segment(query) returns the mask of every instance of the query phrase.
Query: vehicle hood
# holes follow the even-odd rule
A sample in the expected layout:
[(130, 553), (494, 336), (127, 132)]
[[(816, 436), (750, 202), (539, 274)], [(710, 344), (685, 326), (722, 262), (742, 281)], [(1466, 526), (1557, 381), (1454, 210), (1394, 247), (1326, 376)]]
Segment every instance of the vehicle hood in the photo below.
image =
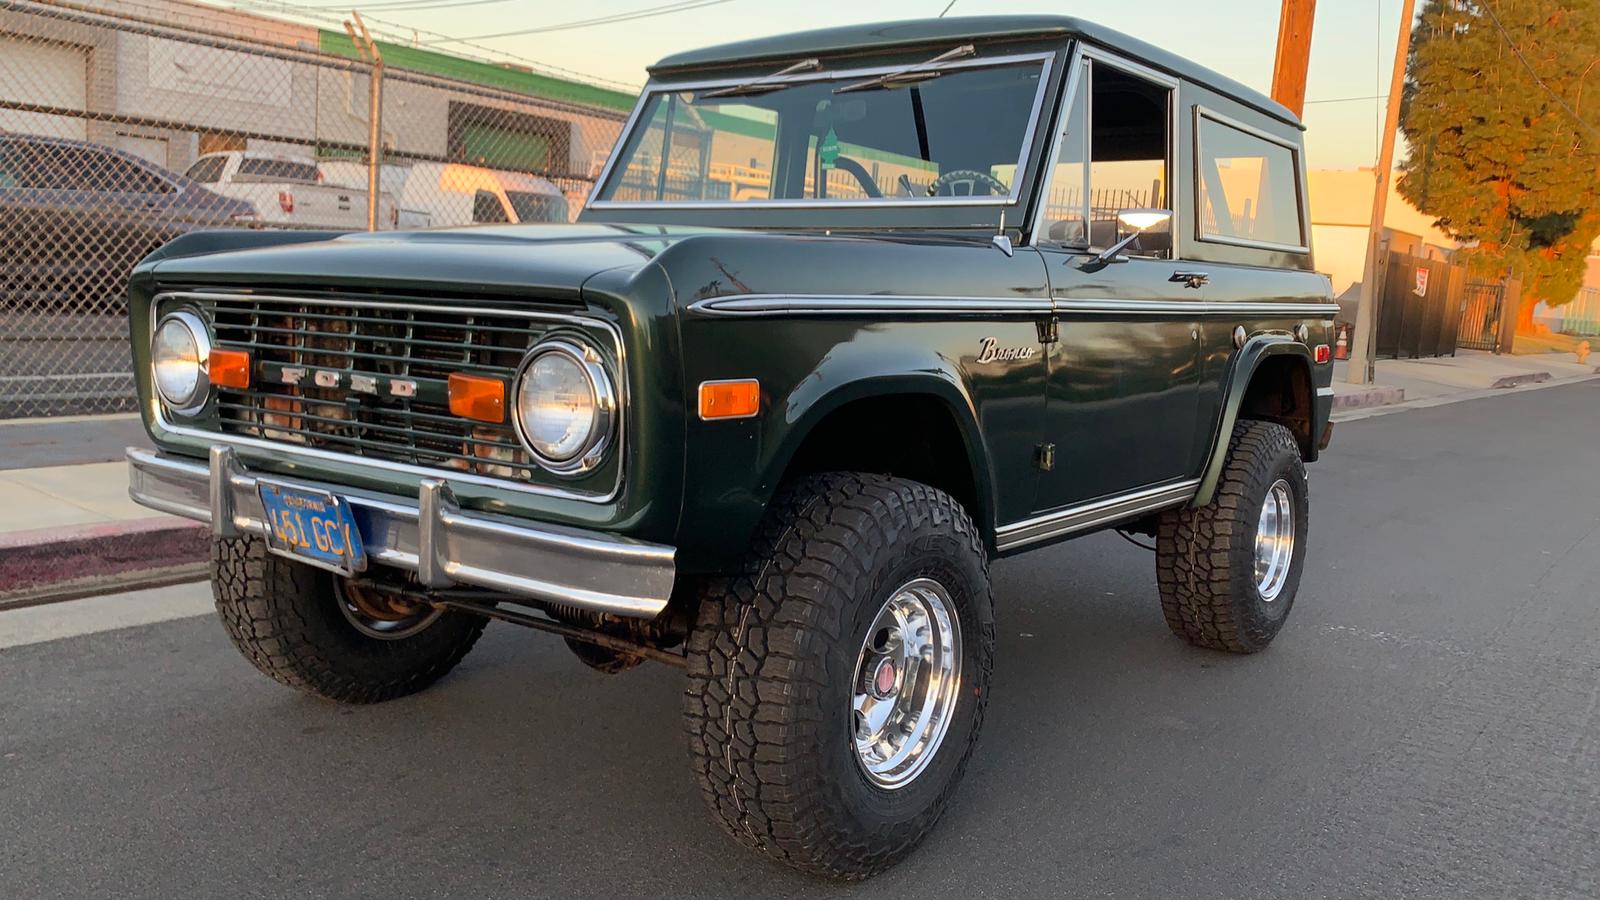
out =
[(674, 244), (689, 237), (714, 233), (715, 229), (644, 226), (534, 224), (348, 234), (292, 232), (215, 232), (191, 235), (169, 244), (147, 262), (147, 270), (162, 287), (229, 286), (371, 290), (431, 294), (444, 301), (452, 296), (501, 296), (577, 302), (584, 282), (601, 271), (641, 269)]

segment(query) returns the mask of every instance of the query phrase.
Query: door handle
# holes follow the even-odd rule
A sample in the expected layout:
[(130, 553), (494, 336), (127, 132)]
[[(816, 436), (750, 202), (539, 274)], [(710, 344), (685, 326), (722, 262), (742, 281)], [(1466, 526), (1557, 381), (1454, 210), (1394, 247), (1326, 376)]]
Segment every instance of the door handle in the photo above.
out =
[(1173, 272), (1168, 281), (1176, 283), (1183, 283), (1186, 288), (1198, 289), (1209, 283), (1209, 273), (1201, 272), (1185, 271), (1181, 272)]

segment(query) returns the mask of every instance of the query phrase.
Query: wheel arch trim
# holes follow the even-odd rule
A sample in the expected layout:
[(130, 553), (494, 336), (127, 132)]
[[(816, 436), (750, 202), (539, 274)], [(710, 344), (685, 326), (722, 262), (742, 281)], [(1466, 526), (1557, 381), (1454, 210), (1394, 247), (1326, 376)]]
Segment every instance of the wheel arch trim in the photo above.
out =
[[(935, 370), (904, 370), (848, 379), (832, 389), (808, 398), (805, 384), (787, 398), (792, 410), (784, 440), (771, 456), (764, 483), (776, 488), (806, 442), (831, 415), (855, 402), (898, 397), (927, 397), (940, 404), (950, 415), (962, 439), (962, 450), (974, 489), (975, 501), (979, 509), (968, 510), (984, 535), (985, 543), (993, 550), (995, 529), (995, 501), (993, 472), (982, 461), (988, 459), (988, 447), (979, 424), (976, 405), (960, 376), (954, 371), (942, 366)], [(819, 383), (808, 378), (810, 386)]]
[(1293, 360), (1303, 367), (1308, 384), (1313, 386), (1313, 405), (1316, 394), (1313, 359), (1309, 348), (1287, 333), (1259, 333), (1249, 338), (1234, 354), (1230, 362), (1221, 414), (1200, 478), (1198, 488), (1189, 505), (1196, 507), (1204, 506), (1213, 499), (1227, 457), (1230, 436), (1239, 418), (1244, 401), (1257, 373), (1265, 362), (1271, 359), (1282, 358)]

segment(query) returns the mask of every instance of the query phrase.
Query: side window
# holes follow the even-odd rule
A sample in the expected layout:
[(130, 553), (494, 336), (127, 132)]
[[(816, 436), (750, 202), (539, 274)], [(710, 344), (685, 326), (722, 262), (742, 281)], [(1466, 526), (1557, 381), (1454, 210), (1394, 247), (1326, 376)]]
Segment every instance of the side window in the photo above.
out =
[(70, 156), (63, 159), (68, 171), (72, 172), (72, 187), (76, 189), (103, 192), (148, 194), (169, 192), (173, 189), (163, 180), (134, 163), (119, 156), (84, 148), (72, 148)]
[[(1089, 142), (1089, 240), (1092, 247), (1108, 247), (1119, 240), (1118, 212), (1136, 208), (1169, 208), (1171, 89), (1097, 62), (1091, 68)], [(1129, 249), (1129, 254), (1165, 258), (1171, 254), (1171, 232), (1145, 234)]]
[(478, 190), (474, 196), (473, 209), (473, 223), (508, 223), (509, 219), (497, 195), (487, 190)]
[(1086, 132), (1089, 65), (1084, 62), (1075, 74), (1076, 82), (1070, 97), (1064, 132), (1055, 162), (1045, 209), (1042, 240), (1079, 248), (1088, 246), (1086, 189), (1087, 183), (1086, 157), (1087, 153)]
[[(1172, 89), (1097, 61), (1089, 61), (1080, 76), (1055, 164), (1055, 173), (1046, 207), (1044, 240), (1069, 246), (1105, 248), (1120, 240), (1118, 212), (1129, 209), (1170, 207)], [(1130, 255), (1165, 258), (1171, 255), (1171, 236), (1170, 231), (1145, 233), (1126, 251)]]
[(1305, 246), (1304, 227), (1301, 221), (1295, 153), (1290, 147), (1259, 137), (1214, 119), (1202, 112), (1197, 122), (1198, 204), (1200, 238), (1225, 242), (1244, 242), (1299, 249)]

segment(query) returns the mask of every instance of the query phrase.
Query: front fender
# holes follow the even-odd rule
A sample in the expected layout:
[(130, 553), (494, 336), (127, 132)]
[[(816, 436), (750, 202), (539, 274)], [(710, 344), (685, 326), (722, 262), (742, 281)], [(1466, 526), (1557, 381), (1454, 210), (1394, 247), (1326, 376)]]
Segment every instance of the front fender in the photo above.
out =
[(991, 457), (979, 423), (976, 405), (958, 371), (944, 360), (924, 360), (936, 364), (918, 369), (898, 369), (895, 362), (874, 359), (875, 370), (846, 374), (844, 383), (824, 393), (819, 381), (805, 381), (788, 399), (794, 418), (766, 468), (766, 480), (776, 486), (774, 479), (780, 480), (807, 437), (831, 414), (852, 402), (883, 397), (932, 396), (947, 409), (961, 434), (979, 505), (972, 513), (988, 532), (993, 526), (993, 474), (988, 465), (978, 463)]
[(1190, 505), (1196, 507), (1206, 506), (1213, 498), (1225, 464), (1231, 436), (1252, 378), (1266, 360), (1286, 355), (1296, 359), (1305, 366), (1308, 385), (1313, 383), (1314, 364), (1310, 349), (1288, 334), (1266, 333), (1253, 336), (1235, 353), (1230, 361), (1222, 407), (1222, 413), (1206, 459), (1197, 493)]
[[(710, 375), (737, 370), (759, 376), (763, 387), (762, 412), (750, 419), (689, 423), (686, 483), (696, 486), (686, 494), (679, 532), (680, 562), (691, 570), (719, 570), (741, 557), (790, 465), (809, 435), (834, 412), (855, 401), (888, 396), (933, 397), (949, 411), (960, 432), (981, 508), (972, 511), (987, 534), (993, 527), (993, 478), (989, 467), (975, 462), (990, 459), (972, 394), (954, 359), (912, 336), (861, 327), (846, 335), (835, 332), (844, 322), (816, 323), (816, 333), (797, 326), (789, 336), (789, 349), (809, 345), (819, 352), (750, 354), (742, 365), (697, 372), (692, 361), (684, 384), (692, 389)], [(750, 346), (723, 333), (718, 340), (725, 349)]]

